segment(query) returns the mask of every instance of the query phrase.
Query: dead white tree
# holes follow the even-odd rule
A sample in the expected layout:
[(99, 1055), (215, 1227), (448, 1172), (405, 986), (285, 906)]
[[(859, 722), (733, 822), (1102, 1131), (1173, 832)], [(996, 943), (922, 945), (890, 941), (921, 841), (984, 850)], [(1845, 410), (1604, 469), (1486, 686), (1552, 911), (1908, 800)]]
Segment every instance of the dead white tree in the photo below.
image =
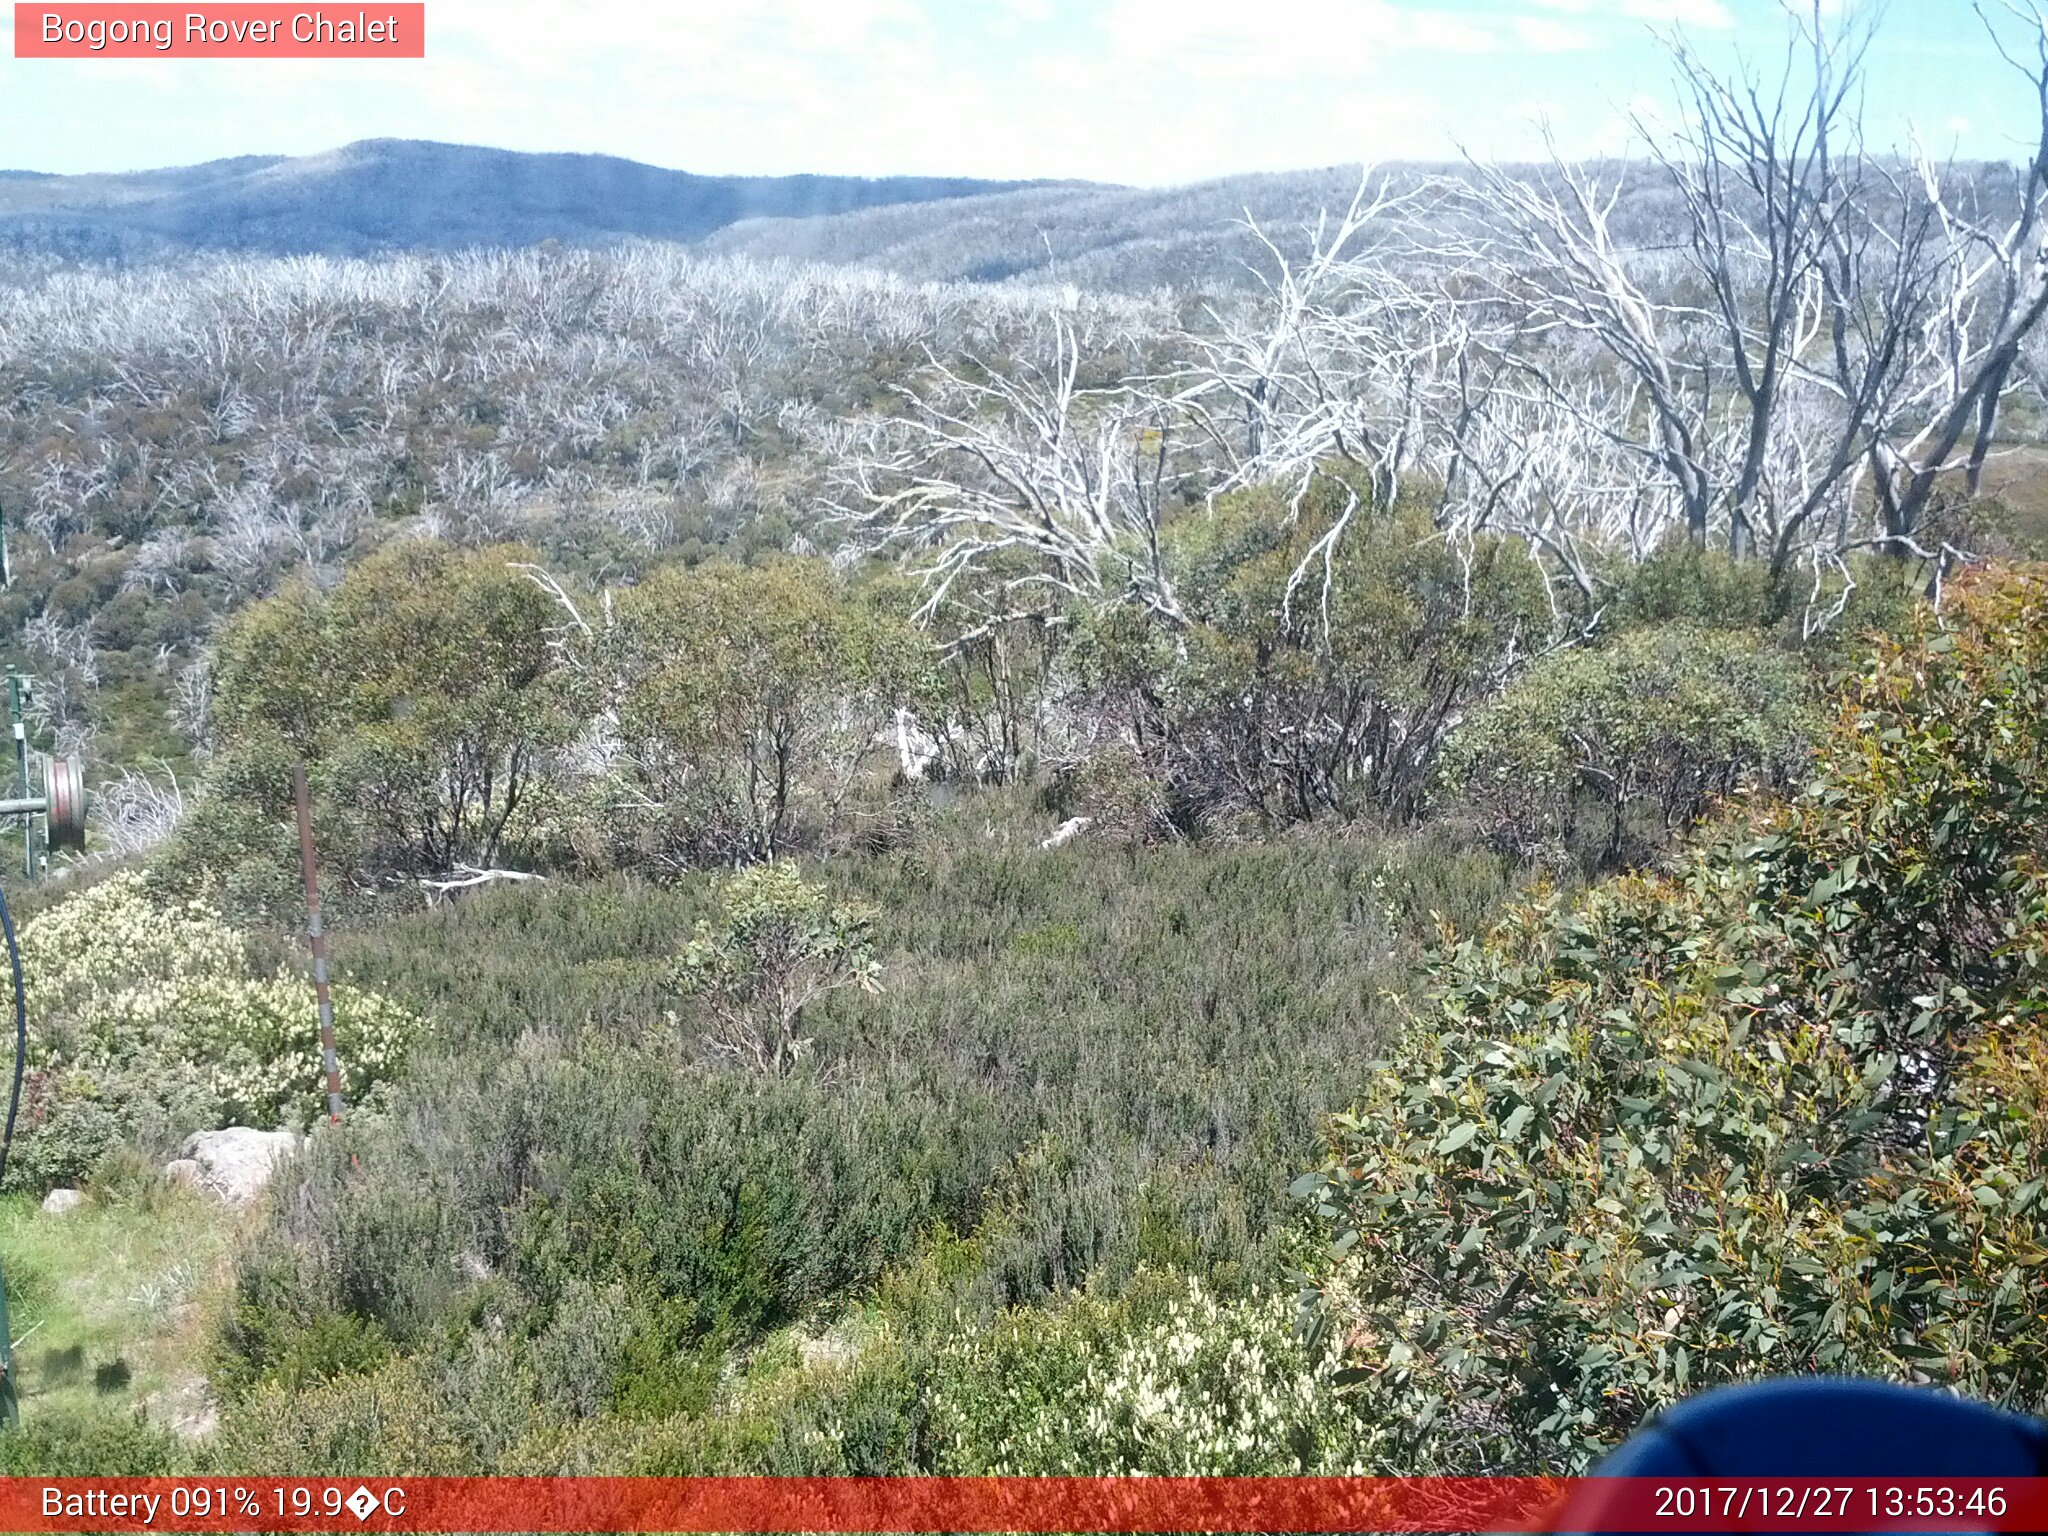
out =
[[(1683, 122), (1668, 133), (1639, 122), (1660, 187), (1676, 195), (1677, 229), (1622, 238), (1626, 171), (1606, 179), (1555, 154), (1538, 177), (1509, 167), (1475, 166), (1461, 232), (1444, 249), (1485, 279), (1483, 302), (1520, 318), (1515, 364), (1530, 383), (1526, 395), (1653, 468), (1673, 517), (1699, 542), (1720, 531), (1731, 552), (1789, 565), (1812, 542), (1859, 543), (1858, 507), (1874, 504), (1881, 520), (1874, 541), (1905, 548), (1943, 474), (1959, 467), (1974, 492), (2025, 342), (2048, 309), (2042, 205), (2048, 190), (2048, 28), (2035, 8), (2006, 7), (2031, 29), (2030, 55), (1999, 42), (2041, 101), (2041, 143), (2012, 207), (1999, 219), (1972, 213), (1967, 179), (1924, 162), (1907, 176), (1863, 142), (1862, 92), (1870, 23), (1830, 21), (1821, 2), (1797, 13), (1781, 67), (1771, 77), (1719, 75), (1674, 38)], [(1677, 245), (1678, 268), (1648, 248), (1660, 241)], [(1620, 390), (1586, 389), (1588, 376), (1619, 380)]]
[[(1720, 378), (1725, 404), (1710, 429), (1727, 447), (1711, 460), (1731, 554), (1765, 553), (1782, 563), (1808, 523), (1823, 514), (1860, 459), (1859, 447), (1885, 386), (1885, 362), (1912, 321), (1917, 285), (1911, 278), (1930, 225), (1927, 213), (1873, 162), (1862, 143), (1859, 93), (1872, 25), (1855, 17), (1831, 31), (1816, 0), (1811, 14), (1796, 24), (1775, 81), (1718, 76), (1679, 40), (1672, 49), (1687, 109), (1684, 124), (1671, 138), (1646, 135), (1683, 203), (1688, 265), (1707, 295), (1700, 372), (1710, 388)], [(1799, 398), (1813, 388), (1807, 361), (1831, 340), (1835, 352), (1830, 402)], [(1871, 261), (1879, 230), (1891, 234), (1884, 260)], [(1890, 229), (1880, 201), (1897, 211)]]
[(2048, 15), (2032, 0), (2004, 0), (2000, 9), (2026, 29), (2023, 46), (2007, 42), (1996, 19), (1981, 1), (1974, 7), (2006, 62), (2027, 82), (2036, 104), (2036, 140), (2013, 206), (2000, 215), (1974, 208), (1950, 186), (1956, 178), (1922, 155), (1918, 173), (1927, 203), (1939, 221), (1938, 259), (1930, 263), (1928, 316), (1906, 351), (1907, 382), (1866, 434), (1872, 487), (1882, 517), (1877, 539), (1909, 549), (1940, 481), (1961, 460), (1965, 492), (1974, 497), (1997, 438), (2003, 402), (2022, 378), (2021, 353), (2048, 313)]
[(99, 784), (93, 791), (94, 821), (93, 837), (101, 853), (118, 860), (146, 853), (170, 840), (186, 808), (181, 784), (168, 764), (158, 763), (159, 775), (127, 768), (119, 778)]
[[(1483, 435), (1513, 347), (1499, 318), (1460, 298), (1465, 274), (1428, 232), (1448, 207), (1440, 184), (1411, 177), (1399, 182), (1368, 167), (1342, 216), (1321, 218), (1304, 233), (1299, 259), (1248, 215), (1243, 222), (1264, 255), (1256, 301), (1207, 307), (1203, 327), (1180, 338), (1190, 361), (1162, 381), (1161, 406), (1191, 423), (1207, 477), (1207, 501), (1249, 485), (1278, 485), (1288, 493), (1289, 516), (1297, 516), (1320, 478), (1339, 482), (1341, 508), (1316, 535), (1291, 573), (1284, 599), (1290, 606), (1306, 588), (1316, 588), (1327, 625), (1338, 551), (1365, 513), (1394, 506), (1413, 477), (1434, 484), (1438, 522), (1448, 534), (1469, 538), (1485, 520), (1464, 504), (1475, 489), (1474, 439)], [(1482, 500), (1499, 486), (1476, 486)]]
[(844, 468), (845, 512), (870, 550), (908, 552), (926, 578), (925, 617), (972, 587), (989, 623), (1045, 610), (1048, 602), (1128, 597), (1175, 626), (1183, 620), (1160, 544), (1162, 509), (1178, 485), (1173, 418), (1157, 400), (1121, 381), (1091, 388), (1080, 381), (1086, 359), (1067, 316), (1052, 316), (1049, 365), (950, 364), (932, 356), (920, 388), (903, 391), (907, 411), (884, 450), (860, 456)]
[(1419, 449), (1422, 380), (1441, 360), (1445, 312), (1426, 289), (1407, 281), (1383, 252), (1399, 216), (1416, 202), (1417, 192), (1367, 170), (1349, 207), (1334, 222), (1325, 215), (1309, 233), (1306, 257), (1297, 261), (1247, 213), (1242, 223), (1262, 248), (1268, 270), (1254, 270), (1263, 291), (1258, 303), (1207, 307), (1205, 329), (1185, 336), (1193, 361), (1181, 371), (1172, 405), (1191, 419), (1223, 468), (1210, 496), (1250, 484), (1302, 481), (1324, 462), (1344, 462), (1362, 470), (1380, 503), (1392, 503), (1402, 474)]
[[(1648, 290), (1613, 229), (1614, 213), (1627, 185), (1622, 175), (1603, 185), (1592, 171), (1567, 163), (1553, 147), (1549, 175), (1540, 181), (1511, 168), (1477, 165), (1474, 184), (1453, 186), (1476, 233), (1453, 237), (1448, 254), (1478, 275), (1486, 303), (1515, 316), (1525, 344), (1514, 355), (1534, 398), (1585, 433), (1599, 436), (1656, 468), (1676, 518), (1698, 538), (1705, 538), (1715, 497), (1707, 416), (1711, 385), (1683, 354), (1683, 316)], [(1589, 365), (1620, 380), (1620, 390), (1588, 391), (1581, 387)]]
[(1551, 397), (1515, 383), (1493, 391), (1482, 409), (1458, 421), (1451, 448), (1459, 468), (1448, 484), (1438, 521), (1449, 536), (1467, 541), (1480, 534), (1504, 535), (1525, 541), (1553, 586), (1553, 608), (1563, 612), (1555, 596), (1559, 580), (1576, 594), (1575, 609), (1584, 616), (1597, 612), (1596, 570), (1605, 551), (1640, 560), (1656, 548), (1671, 525), (1667, 491), (1652, 467), (1595, 424), (1625, 416), (1629, 402), (1608, 398), (1619, 386), (1592, 376), (1573, 386), (1579, 393), (1565, 410)]
[(446, 903), (457, 893), (500, 883), (545, 883), (545, 877), (531, 872), (499, 867), (486, 868), (465, 864), (456, 864), (447, 879), (420, 878), (417, 882), (424, 896), (426, 906), (431, 909)]

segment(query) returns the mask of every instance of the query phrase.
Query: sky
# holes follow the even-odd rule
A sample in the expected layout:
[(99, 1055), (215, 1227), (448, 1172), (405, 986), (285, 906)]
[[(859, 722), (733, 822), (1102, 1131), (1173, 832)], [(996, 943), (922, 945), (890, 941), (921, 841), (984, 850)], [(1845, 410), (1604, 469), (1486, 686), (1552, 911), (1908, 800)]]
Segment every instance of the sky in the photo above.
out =
[[(0, 18), (0, 167), (58, 172), (131, 170), (245, 154), (307, 154), (370, 137), (425, 138), (522, 150), (606, 153), (699, 173), (1061, 177), (1164, 186), (1240, 172), (1402, 159), (1532, 156), (1545, 122), (1569, 155), (1625, 150), (1631, 114), (1669, 110), (1669, 64), (1658, 39), (1676, 27), (1706, 57), (1776, 69), (1788, 35), (1780, 0), (715, 0), (428, 0), (425, 60), (15, 60), (10, 5)], [(1886, 148), (1916, 137), (1939, 153), (2017, 159), (2034, 109), (2025, 83), (1996, 57), (1968, 0), (1890, 0), (1870, 66), (1869, 137)], [(1833, 12), (1875, 0), (1822, 0)], [(349, 16), (371, 0), (327, 6)]]

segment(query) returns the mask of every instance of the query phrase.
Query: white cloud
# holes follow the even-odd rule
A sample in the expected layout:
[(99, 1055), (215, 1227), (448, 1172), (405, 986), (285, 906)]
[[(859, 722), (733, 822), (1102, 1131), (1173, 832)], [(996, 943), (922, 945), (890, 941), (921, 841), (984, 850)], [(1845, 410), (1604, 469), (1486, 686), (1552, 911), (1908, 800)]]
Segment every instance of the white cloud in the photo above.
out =
[(1620, 12), (1629, 18), (1660, 24), (1696, 27), (1720, 30), (1735, 28), (1735, 17), (1722, 0), (1621, 0)]
[(1725, 31), (1735, 27), (1737, 19), (1723, 0), (1522, 0), (1545, 10), (1590, 19), (1620, 20), (1663, 26), (1681, 26)]
[(1514, 22), (1515, 37), (1525, 47), (1537, 52), (1570, 52), (1597, 46), (1597, 38), (1579, 26), (1549, 17), (1521, 17)]
[(1501, 52), (1515, 46), (1512, 17), (1397, 5), (1387, 0), (1299, 0), (1281, 12), (1239, 0), (1114, 0), (1099, 23), (1106, 43), (1121, 60), (1157, 69), (1189, 67), (1209, 73), (1221, 57), (1231, 61), (1226, 72), (1241, 77), (1263, 76), (1281, 78), (1366, 72), (1386, 58), (1418, 52), (1477, 55)]

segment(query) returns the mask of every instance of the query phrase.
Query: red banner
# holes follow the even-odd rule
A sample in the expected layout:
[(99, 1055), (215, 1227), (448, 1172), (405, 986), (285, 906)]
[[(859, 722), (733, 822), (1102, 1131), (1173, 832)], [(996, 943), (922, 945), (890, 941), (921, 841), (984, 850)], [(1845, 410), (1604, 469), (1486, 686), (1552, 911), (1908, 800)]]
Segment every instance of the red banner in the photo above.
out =
[(254, 3), (176, 4), (20, 3), (14, 5), (14, 51), (17, 58), (423, 58), (425, 53), (425, 3), (378, 3), (357, 7)]
[(2048, 1530), (2048, 1479), (1743, 1479), (973, 1478), (371, 1478), (357, 1479), (0, 1479), (0, 1531), (549, 1532), (1434, 1532), (1537, 1530), (1706, 1532)]

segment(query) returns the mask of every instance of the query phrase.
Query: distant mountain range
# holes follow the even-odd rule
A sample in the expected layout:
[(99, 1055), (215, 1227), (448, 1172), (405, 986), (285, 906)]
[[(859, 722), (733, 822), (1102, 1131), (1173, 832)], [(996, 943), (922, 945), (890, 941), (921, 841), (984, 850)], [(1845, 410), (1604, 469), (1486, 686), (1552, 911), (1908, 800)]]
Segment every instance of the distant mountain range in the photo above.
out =
[(527, 153), (418, 141), (366, 140), (331, 152), (303, 157), (249, 156), (147, 172), (77, 175), (0, 171), (0, 246), (88, 259), (140, 258), (198, 249), (275, 253), (365, 254), (383, 250), (529, 245), (552, 239), (568, 244), (600, 244), (631, 238), (693, 242), (742, 220), (816, 218), (882, 207), (1062, 185), (944, 178), (752, 177), (700, 176), (608, 156)]
[[(1096, 289), (1204, 291), (1257, 285), (1275, 272), (1269, 240), (1294, 261), (1305, 255), (1319, 220), (1337, 221), (1359, 188), (1360, 168), (1354, 165), (1288, 172), (1251, 174), (1157, 190), (1082, 184), (1043, 185), (916, 205), (873, 207), (824, 217), (759, 219), (736, 222), (701, 241), (705, 249), (752, 256), (883, 268), (921, 279), (1056, 281)], [(1626, 188), (1611, 214), (1610, 231), (1623, 246), (1670, 249), (1682, 246), (1687, 228), (1683, 201), (1668, 172), (1652, 162), (1609, 160), (1578, 166), (1602, 185)], [(1950, 168), (1994, 221), (2015, 216), (2023, 190), (2014, 165), (1972, 163)], [(1426, 178), (1471, 182), (1476, 172), (1466, 165), (1388, 164), (1379, 168), (1398, 186)], [(1508, 174), (1536, 185), (1556, 185), (1555, 166), (1504, 165)]]
[(1248, 213), (1293, 248), (1321, 208), (1346, 203), (1358, 184), (1356, 167), (1242, 176), (1170, 189), (1140, 189), (1085, 182), (910, 178), (700, 176), (609, 156), (527, 153), (413, 140), (379, 139), (304, 157), (246, 156), (154, 171), (76, 175), (0, 170), (0, 251), (78, 260), (145, 261), (193, 251), (359, 255), (395, 250), (609, 244), (626, 239), (677, 241), (715, 252), (882, 268), (923, 280), (1055, 280), (1092, 288), (1225, 287), (1244, 281), (1262, 253), (1242, 221)]
[[(361, 255), (391, 250), (607, 244), (630, 238), (682, 242), (710, 252), (881, 268), (921, 280), (1056, 281), (1086, 288), (1216, 290), (1256, 282), (1272, 261), (1247, 219), (1294, 257), (1304, 251), (1319, 215), (1340, 213), (1358, 188), (1357, 166), (1240, 176), (1160, 190), (1082, 182), (909, 178), (699, 176), (608, 156), (528, 153), (386, 138), (306, 157), (245, 157), (148, 172), (68, 176), (0, 171), (0, 250), (88, 260), (144, 260), (196, 250)], [(1604, 180), (1626, 174), (1630, 191), (1616, 212), (1615, 232), (1624, 242), (1661, 243), (1683, 224), (1674, 188), (1655, 166), (1608, 163), (1590, 168)], [(2001, 207), (2017, 196), (2010, 166), (1968, 167), (1980, 196)], [(1469, 167), (1386, 167), (1395, 178), (1470, 175)], [(1522, 166), (1515, 173), (1545, 181), (1554, 171)]]
[(1215, 289), (1241, 286), (1270, 265), (1246, 218), (1294, 254), (1323, 209), (1341, 210), (1357, 188), (1357, 167), (1245, 175), (1164, 190), (1083, 182), (912, 178), (702, 176), (599, 154), (528, 153), (414, 140), (377, 139), (303, 157), (248, 156), (138, 173), (72, 175), (0, 170), (0, 250), (63, 260), (145, 261), (196, 251), (357, 256), (397, 250), (608, 244), (630, 239), (675, 241), (713, 252), (888, 269), (919, 280), (1057, 281), (1095, 289)]
[(914, 206), (873, 207), (824, 217), (768, 218), (739, 221), (703, 240), (706, 249), (750, 256), (878, 267), (926, 280), (1048, 280), (1101, 289), (1190, 288), (1250, 281), (1250, 269), (1269, 266), (1248, 218), (1290, 252), (1298, 252), (1322, 210), (1340, 214), (1358, 189), (1358, 166), (1280, 173), (1251, 174), (1165, 189), (1142, 189), (1091, 184), (1045, 184)]

